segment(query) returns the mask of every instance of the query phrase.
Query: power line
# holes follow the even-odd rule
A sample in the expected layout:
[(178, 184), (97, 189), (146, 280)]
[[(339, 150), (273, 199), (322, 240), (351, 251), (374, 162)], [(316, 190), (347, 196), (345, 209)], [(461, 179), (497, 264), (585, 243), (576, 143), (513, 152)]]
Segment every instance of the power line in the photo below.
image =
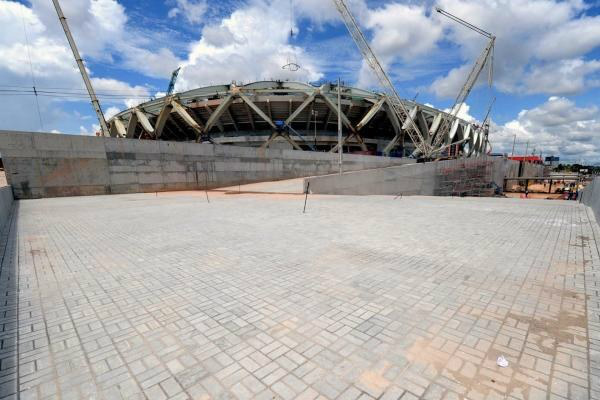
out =
[[(58, 87), (37, 87), (37, 89), (50, 90), (58, 90), (75, 91), (79, 91), (87, 93), (86, 88)], [(28, 89), (32, 86), (20, 85), (6, 85), (0, 84), (0, 89)], [(102, 89), (102, 92), (114, 92), (126, 94), (131, 92), (131, 90), (125, 89)], [(159, 89), (153, 86), (144, 86), (143, 88), (146, 89), (157, 90)]]
[[(83, 93), (64, 91), (60, 91), (42, 90), (33, 88), (35, 89), (0, 89), (0, 95), (30, 95), (51, 97), (82, 98), (86, 98), (89, 96), (85, 93)], [(121, 94), (109, 93), (100, 93), (99, 91), (98, 96), (110, 99), (152, 99), (152, 96), (148, 95), (129, 94), (125, 93)]]

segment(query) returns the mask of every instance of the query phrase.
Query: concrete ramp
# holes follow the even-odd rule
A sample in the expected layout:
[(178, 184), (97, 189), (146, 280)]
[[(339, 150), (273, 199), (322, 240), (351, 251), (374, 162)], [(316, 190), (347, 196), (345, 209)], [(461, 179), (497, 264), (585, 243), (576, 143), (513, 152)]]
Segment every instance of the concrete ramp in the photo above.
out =
[(310, 183), (309, 189), (311, 193), (322, 194), (362, 195), (428, 195), (451, 196), (491, 196), (498, 188), (502, 188), (505, 175), (514, 162), (503, 158), (493, 157), (480, 157), (467, 159), (449, 160), (373, 169), (361, 171), (352, 171), (341, 174), (333, 174), (315, 177), (305, 178), (304, 188)]
[(304, 178), (292, 179), (275, 181), (271, 181), (248, 184), (231, 186), (220, 188), (216, 190), (230, 192), (256, 193), (277, 194), (304, 194)]

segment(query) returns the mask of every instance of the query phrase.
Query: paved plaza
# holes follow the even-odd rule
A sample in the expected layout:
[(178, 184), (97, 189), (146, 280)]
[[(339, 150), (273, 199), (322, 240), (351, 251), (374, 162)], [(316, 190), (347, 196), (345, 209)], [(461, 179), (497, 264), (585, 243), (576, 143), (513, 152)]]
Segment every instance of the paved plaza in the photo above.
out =
[[(27, 200), (16, 203), (10, 226), (4, 229), (0, 281), (2, 288), (2, 346), (0, 350), (0, 398), (43, 399), (417, 399), (577, 399), (600, 398), (599, 254), (595, 238), (600, 234), (590, 209), (575, 202), (515, 199), (366, 196), (310, 196), (303, 215), (304, 195), (283, 193), (257, 194), (242, 189), (209, 193), (189, 192)], [(510, 364), (502, 369), (495, 361), (503, 354)]]

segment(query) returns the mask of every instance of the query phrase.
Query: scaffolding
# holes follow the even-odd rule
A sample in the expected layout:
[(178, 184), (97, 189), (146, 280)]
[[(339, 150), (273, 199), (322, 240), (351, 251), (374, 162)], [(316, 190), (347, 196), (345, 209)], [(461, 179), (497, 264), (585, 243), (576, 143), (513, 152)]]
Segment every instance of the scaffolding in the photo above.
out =
[(466, 196), (485, 197), (493, 196), (497, 186), (493, 183), (492, 172), (492, 166), (493, 162), (490, 160), (458, 160), (454, 164), (443, 163), (438, 167), (437, 176), (438, 180), (435, 191), (435, 195), (442, 196), (457, 196), (462, 197)]

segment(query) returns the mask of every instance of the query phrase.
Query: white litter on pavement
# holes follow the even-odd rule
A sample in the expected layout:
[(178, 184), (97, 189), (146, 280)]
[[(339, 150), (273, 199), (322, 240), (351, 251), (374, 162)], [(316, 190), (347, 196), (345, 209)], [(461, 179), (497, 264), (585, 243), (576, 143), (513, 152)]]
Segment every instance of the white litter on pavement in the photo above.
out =
[(497, 358), (497, 365), (501, 367), (508, 367), (509, 364), (506, 358), (502, 355)]

